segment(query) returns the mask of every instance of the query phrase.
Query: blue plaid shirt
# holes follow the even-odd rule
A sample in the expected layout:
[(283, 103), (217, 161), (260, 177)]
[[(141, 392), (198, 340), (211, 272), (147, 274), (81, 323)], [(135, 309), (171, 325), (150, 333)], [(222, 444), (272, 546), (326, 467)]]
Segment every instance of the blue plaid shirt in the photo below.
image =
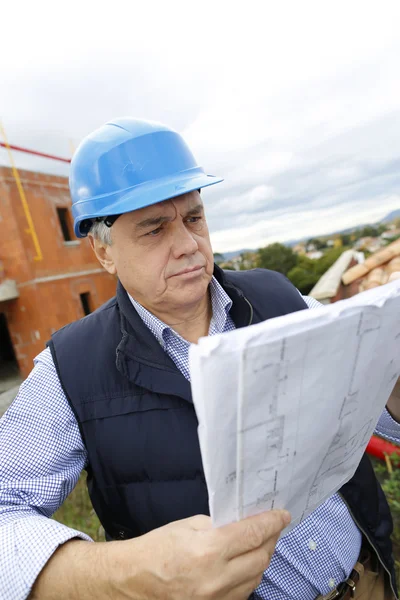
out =
[[(35, 367), (22, 385), (17, 397), (0, 422), (0, 599), (5, 600), (23, 600), (27, 597), (36, 578), (47, 561), (60, 544), (74, 537), (90, 540), (84, 533), (72, 529), (50, 518), (75, 486), (82, 470), (87, 464), (87, 455), (75, 418), (62, 390), (49, 350), (45, 349), (35, 360)], [(340, 496), (335, 494), (288, 534), (278, 542), (273, 558), (257, 591), (258, 596), (267, 600), (314, 600), (320, 593), (325, 594), (349, 575), (360, 551), (361, 535)], [(189, 343), (132, 299), (133, 304), (144, 322), (187, 379), (189, 379), (188, 358)], [(236, 328), (230, 316), (231, 300), (214, 278), (210, 286), (213, 314), (208, 335), (230, 331)], [(400, 427), (385, 410), (377, 427), (379, 434), (394, 441), (400, 442)], [(312, 299), (304, 297), (310, 309), (318, 307), (319, 303)]]

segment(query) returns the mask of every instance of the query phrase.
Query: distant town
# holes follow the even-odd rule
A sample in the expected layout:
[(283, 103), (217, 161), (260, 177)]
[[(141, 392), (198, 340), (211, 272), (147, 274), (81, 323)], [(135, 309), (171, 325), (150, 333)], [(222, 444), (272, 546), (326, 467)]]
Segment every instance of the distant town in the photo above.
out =
[(278, 271), (287, 276), (300, 291), (305, 294), (309, 293), (328, 269), (334, 265), (339, 258), (345, 251), (352, 250), (352, 257), (358, 263), (362, 263), (371, 255), (391, 244), (400, 238), (400, 209), (390, 213), (378, 223), (359, 225), (343, 231), (290, 242), (280, 243), (276, 242), (255, 250), (246, 249), (235, 252), (213, 254), (215, 262), (224, 269), (237, 270), (244, 270), (259, 267)]

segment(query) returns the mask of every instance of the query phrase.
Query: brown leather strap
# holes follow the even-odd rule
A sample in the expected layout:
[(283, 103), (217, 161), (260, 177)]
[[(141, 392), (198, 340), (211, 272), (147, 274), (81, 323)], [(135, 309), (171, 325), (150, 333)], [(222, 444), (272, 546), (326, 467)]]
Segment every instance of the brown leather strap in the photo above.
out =
[(350, 600), (355, 597), (357, 586), (365, 571), (371, 569), (372, 565), (372, 556), (368, 549), (363, 548), (358, 561), (355, 565), (348, 579), (325, 596), (320, 596), (318, 600)]

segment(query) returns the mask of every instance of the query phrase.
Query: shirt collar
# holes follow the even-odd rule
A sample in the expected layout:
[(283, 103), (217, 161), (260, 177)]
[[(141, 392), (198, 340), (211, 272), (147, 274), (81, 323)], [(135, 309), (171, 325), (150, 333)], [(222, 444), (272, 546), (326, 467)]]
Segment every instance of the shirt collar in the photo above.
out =
[[(221, 285), (219, 283), (213, 275), (209, 287), (212, 306), (212, 316), (209, 329), (209, 335), (213, 335), (223, 332), (229, 312), (232, 306), (232, 301)], [(164, 348), (166, 336), (170, 333), (179, 338), (188, 344), (190, 344), (170, 327), (155, 316), (134, 299), (129, 293), (128, 296), (134, 307), (144, 323)]]

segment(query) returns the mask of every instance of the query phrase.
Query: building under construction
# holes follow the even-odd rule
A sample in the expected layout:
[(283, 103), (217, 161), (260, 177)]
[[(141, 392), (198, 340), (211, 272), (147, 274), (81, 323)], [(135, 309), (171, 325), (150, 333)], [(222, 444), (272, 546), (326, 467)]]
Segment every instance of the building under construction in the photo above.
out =
[(116, 280), (101, 268), (86, 238), (79, 240), (74, 237), (68, 181), (63, 177), (27, 171), (18, 171), (13, 167), (0, 167), (0, 395), (7, 393), (11, 396), (22, 379), (28, 375), (33, 365), (33, 359), (45, 346), (52, 333), (67, 323), (80, 318), (97, 308), (115, 294)]

